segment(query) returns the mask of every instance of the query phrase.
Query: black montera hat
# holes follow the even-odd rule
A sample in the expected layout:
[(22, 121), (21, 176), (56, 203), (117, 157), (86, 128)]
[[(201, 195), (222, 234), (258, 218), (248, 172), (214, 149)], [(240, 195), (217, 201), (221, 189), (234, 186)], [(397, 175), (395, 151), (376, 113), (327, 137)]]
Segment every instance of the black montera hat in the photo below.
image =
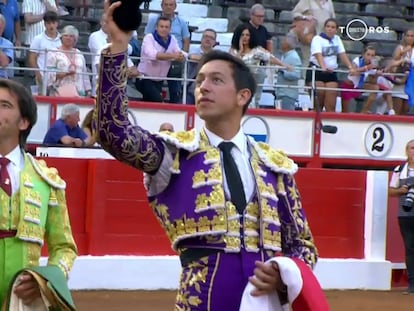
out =
[(141, 12), (139, 7), (144, 0), (110, 0), (111, 4), (115, 2), (120, 1), (122, 2), (121, 6), (116, 9), (113, 14), (113, 18), (115, 22), (121, 30), (126, 31), (130, 31), (137, 30), (141, 23), (142, 17)]

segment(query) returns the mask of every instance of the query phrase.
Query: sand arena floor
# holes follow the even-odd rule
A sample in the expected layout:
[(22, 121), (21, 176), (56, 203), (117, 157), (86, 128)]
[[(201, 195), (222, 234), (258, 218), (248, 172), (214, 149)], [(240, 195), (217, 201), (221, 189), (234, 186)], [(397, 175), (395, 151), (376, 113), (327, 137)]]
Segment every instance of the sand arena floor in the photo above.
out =
[[(90, 311), (94, 310), (105, 311), (164, 311), (173, 310), (173, 305), (175, 297), (175, 292), (171, 291), (76, 291), (72, 294), (79, 311)], [(414, 295), (402, 295), (402, 289), (388, 291), (326, 291), (326, 295), (329, 301), (332, 311), (414, 311)]]

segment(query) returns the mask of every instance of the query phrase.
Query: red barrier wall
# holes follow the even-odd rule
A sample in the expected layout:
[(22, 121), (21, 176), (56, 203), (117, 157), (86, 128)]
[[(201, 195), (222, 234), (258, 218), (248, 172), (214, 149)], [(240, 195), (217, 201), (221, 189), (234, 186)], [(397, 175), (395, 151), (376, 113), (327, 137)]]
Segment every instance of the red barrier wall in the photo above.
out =
[[(174, 254), (164, 233), (148, 205), (142, 181), (142, 173), (122, 163), (112, 160), (63, 159), (45, 158), (48, 164), (57, 168), (67, 183), (67, 201), (74, 235), (78, 245), (80, 254), (101, 255), (165, 255)], [(310, 169), (302, 168), (295, 177), (300, 189), (303, 202), (321, 257), (328, 258), (363, 258), (364, 207), (365, 197), (365, 171)]]

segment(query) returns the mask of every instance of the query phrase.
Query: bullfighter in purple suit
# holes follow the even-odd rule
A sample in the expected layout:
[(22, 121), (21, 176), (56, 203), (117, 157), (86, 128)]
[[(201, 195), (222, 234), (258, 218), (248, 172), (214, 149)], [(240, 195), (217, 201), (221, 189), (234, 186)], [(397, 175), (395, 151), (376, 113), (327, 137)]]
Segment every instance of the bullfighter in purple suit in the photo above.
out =
[[(196, 81), (195, 97), (197, 113), (206, 123), (201, 130), (152, 133), (138, 126), (131, 125), (127, 115), (128, 100), (126, 94), (127, 75), (126, 54), (130, 33), (120, 30), (113, 19), (113, 12), (119, 6), (120, 2), (109, 5), (106, 0), (106, 24), (113, 43), (101, 56), (96, 108), (94, 118), (94, 131), (102, 147), (117, 159), (144, 172), (147, 191), (150, 205), (180, 257), (182, 269), (175, 309), (185, 311), (238, 311), (243, 291), (247, 283), (251, 282), (257, 289), (251, 295), (263, 295), (276, 290), (282, 299), (287, 290), (280, 277), (278, 265), (264, 262), (279, 253), (285, 256), (303, 259), (311, 268), (316, 263), (317, 253), (293, 175), (297, 170), (297, 165), (282, 152), (273, 149), (267, 144), (256, 142), (242, 132), (241, 121), (256, 89), (256, 83), (248, 67), (228, 53), (217, 51), (208, 54), (202, 59)], [(231, 174), (229, 161), (236, 164), (239, 177), (228, 178)], [(225, 157), (223, 142), (230, 143), (231, 159)], [(239, 183), (239, 189), (233, 185), (236, 178)]]

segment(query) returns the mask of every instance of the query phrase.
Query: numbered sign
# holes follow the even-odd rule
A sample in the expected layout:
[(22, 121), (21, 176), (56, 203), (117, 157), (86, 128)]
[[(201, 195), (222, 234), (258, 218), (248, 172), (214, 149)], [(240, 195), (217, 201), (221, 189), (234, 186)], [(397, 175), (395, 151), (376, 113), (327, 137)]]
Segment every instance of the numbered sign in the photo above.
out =
[(365, 148), (369, 155), (374, 157), (381, 158), (385, 157), (389, 153), (392, 148), (394, 140), (393, 135), (391, 128), (387, 125), (383, 123), (374, 123), (370, 125), (365, 134)]
[(245, 118), (242, 124), (245, 133), (248, 135), (252, 136), (256, 141), (267, 142), (269, 141), (269, 137), (270, 131), (269, 127), (265, 119), (261, 117), (253, 116), (247, 116), (249, 117)]

